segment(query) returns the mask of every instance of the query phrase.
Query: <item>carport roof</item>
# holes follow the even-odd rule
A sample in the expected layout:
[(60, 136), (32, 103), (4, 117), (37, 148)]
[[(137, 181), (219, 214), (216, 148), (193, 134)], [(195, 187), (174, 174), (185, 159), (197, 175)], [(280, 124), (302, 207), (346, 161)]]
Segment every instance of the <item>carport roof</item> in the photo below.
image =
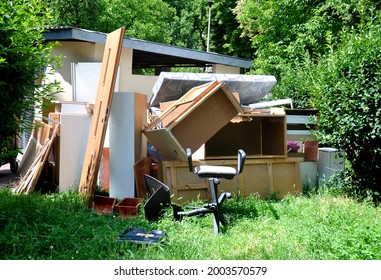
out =
[[(133, 68), (149, 68), (172, 67), (180, 66), (201, 67), (209, 66), (212, 64), (219, 64), (241, 68), (242, 70), (249, 69), (252, 63), (250, 59), (245, 59), (214, 53), (189, 49), (158, 43), (129, 38), (124, 38), (123, 47), (133, 49)], [(94, 31), (71, 27), (49, 27), (44, 34), (46, 41), (78, 41), (105, 44), (107, 35), (108, 34)]]

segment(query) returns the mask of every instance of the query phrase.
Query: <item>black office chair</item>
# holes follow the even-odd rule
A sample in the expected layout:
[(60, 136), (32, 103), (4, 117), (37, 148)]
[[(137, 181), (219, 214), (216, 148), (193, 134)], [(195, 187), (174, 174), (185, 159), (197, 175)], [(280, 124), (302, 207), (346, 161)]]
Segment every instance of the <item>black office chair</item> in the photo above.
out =
[(234, 178), (237, 174), (242, 173), (246, 157), (246, 153), (242, 150), (238, 150), (238, 156), (237, 169), (232, 167), (224, 166), (215, 166), (203, 165), (197, 166), (193, 169), (192, 154), (191, 149), (187, 148), (187, 153), (188, 163), (190, 172), (197, 174), (201, 178), (209, 178), (210, 191), (211, 195), (211, 201), (202, 207), (187, 211), (175, 211), (175, 218), (178, 220), (185, 216), (201, 216), (209, 213), (213, 213), (214, 229), (214, 233), (218, 234), (220, 230), (220, 222), (223, 226), (227, 226), (227, 220), (224, 214), (222, 213), (221, 206), (225, 200), (231, 198), (232, 194), (229, 192), (223, 192), (217, 199), (217, 188), (220, 183), (220, 179), (226, 179), (230, 180)]

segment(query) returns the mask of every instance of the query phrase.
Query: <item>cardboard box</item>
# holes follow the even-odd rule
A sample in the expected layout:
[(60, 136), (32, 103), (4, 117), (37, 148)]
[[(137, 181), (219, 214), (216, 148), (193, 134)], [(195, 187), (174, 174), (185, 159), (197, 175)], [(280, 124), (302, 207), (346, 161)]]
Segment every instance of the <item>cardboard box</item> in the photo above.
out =
[(193, 152), (198, 149), (224, 126), (235, 116), (243, 110), (231, 91), (223, 82), (216, 81), (199, 86), (192, 89), (175, 102), (149, 125), (143, 131), (149, 141), (158, 151), (165, 160), (186, 160), (186, 149), (191, 148)]

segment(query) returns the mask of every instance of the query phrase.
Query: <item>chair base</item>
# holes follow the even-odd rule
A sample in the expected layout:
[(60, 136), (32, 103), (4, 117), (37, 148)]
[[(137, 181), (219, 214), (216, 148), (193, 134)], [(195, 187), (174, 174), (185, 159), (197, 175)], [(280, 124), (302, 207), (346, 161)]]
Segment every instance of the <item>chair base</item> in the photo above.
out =
[(184, 211), (180, 208), (174, 208), (174, 214), (175, 220), (181, 220), (185, 216), (203, 216), (210, 213), (213, 214), (214, 233), (217, 234), (220, 232), (220, 224), (226, 226), (228, 222), (224, 214), (221, 209), (221, 206), (225, 200), (231, 198), (232, 194), (228, 192), (223, 192), (217, 199), (217, 188), (220, 182), (219, 178), (209, 178), (211, 197), (211, 202), (203, 205), (204, 206), (192, 209), (194, 210)]

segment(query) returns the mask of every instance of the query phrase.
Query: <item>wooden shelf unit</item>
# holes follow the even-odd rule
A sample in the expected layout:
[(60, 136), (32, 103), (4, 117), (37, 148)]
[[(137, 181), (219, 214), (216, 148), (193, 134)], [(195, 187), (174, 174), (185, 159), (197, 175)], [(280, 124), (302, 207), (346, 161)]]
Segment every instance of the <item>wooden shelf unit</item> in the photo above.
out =
[(260, 158), (279, 157), (283, 158), (287, 156), (287, 146), (286, 135), (287, 127), (285, 114), (244, 114), (238, 116), (221, 129), (210, 139), (205, 144), (205, 159), (220, 158), (233, 158), (237, 156), (238, 149), (243, 149), (246, 153), (248, 158)]

